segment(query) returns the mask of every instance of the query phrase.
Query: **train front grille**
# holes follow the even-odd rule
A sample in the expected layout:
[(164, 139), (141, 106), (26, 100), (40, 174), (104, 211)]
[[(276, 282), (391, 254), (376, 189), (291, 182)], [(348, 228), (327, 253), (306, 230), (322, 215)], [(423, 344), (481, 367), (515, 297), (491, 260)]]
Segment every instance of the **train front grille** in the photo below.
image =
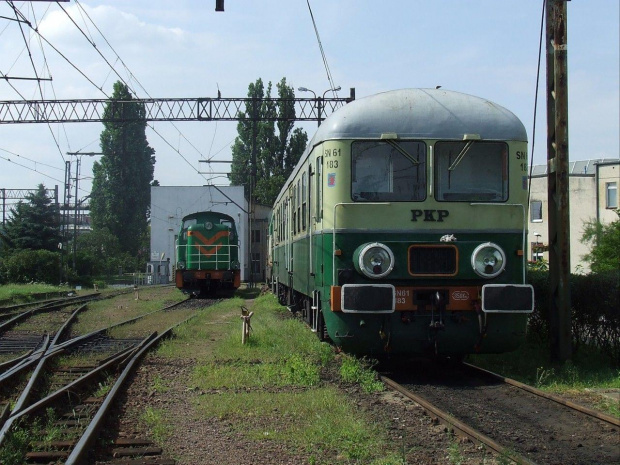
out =
[(458, 250), (455, 245), (432, 245), (421, 244), (417, 245), (413, 245), (409, 247), (409, 273), (418, 276), (453, 276), (457, 274)]

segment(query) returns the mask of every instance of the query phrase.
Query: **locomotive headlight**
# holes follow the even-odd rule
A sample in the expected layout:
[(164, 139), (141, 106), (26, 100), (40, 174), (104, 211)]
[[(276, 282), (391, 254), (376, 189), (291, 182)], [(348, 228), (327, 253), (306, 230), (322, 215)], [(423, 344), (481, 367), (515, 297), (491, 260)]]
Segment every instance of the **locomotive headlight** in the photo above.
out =
[(205, 227), (207, 230), (211, 230), (213, 228), (213, 224), (211, 222), (207, 222), (205, 223)]
[(177, 264), (177, 268), (181, 270), (185, 269), (185, 262), (183, 261), (178, 261)]
[(392, 270), (394, 266), (394, 256), (390, 248), (383, 244), (375, 242), (362, 245), (357, 248), (354, 254), (354, 264), (357, 271), (367, 277), (374, 279), (378, 279), (386, 277)]
[(231, 261), (231, 269), (236, 270), (240, 268), (240, 262), (236, 260), (232, 260), (234, 261)]
[(478, 275), (484, 278), (493, 278), (499, 275), (504, 269), (506, 264), (505, 253), (499, 246), (491, 242), (487, 242), (479, 245), (474, 251), (471, 258), (471, 263), (474, 270)]

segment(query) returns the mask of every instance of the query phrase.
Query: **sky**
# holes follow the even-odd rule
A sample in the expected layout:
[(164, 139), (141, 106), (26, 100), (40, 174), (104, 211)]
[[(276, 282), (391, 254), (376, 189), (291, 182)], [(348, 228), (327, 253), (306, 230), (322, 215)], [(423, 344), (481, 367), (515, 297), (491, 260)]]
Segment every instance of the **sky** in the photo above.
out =
[[(27, 26), (20, 28), (10, 3), (0, 0), (0, 100), (15, 100), (107, 98), (120, 75), (141, 98), (202, 97), (246, 97), (249, 84), (260, 78), (274, 84), (284, 78), (296, 89), (303, 86), (321, 95), (332, 86), (341, 86), (340, 97), (348, 97), (350, 88), (355, 88), (357, 98), (400, 88), (442, 88), (486, 98), (512, 111), (525, 125), (531, 145), (533, 139), (539, 45), (543, 0), (225, 0), (225, 12), (215, 12), (215, 0), (74, 0), (64, 3), (13, 1), (14, 6), (38, 29), (40, 36)], [(569, 160), (618, 158), (620, 152), (619, 5), (618, 0), (573, 0), (568, 2)], [(33, 189), (41, 183), (52, 190), (57, 185), (62, 199), (66, 160), (72, 162), (73, 177), (76, 157), (66, 152), (98, 152), (102, 123), (66, 123), (62, 124), (0, 124), (0, 189)], [(227, 185), (227, 179), (216, 174), (226, 170), (226, 165), (201, 163), (206, 159), (230, 160), (236, 122), (157, 122), (147, 129), (147, 139), (156, 152), (155, 179), (163, 186)], [(534, 164), (546, 163), (545, 59), (543, 46), (535, 130)], [(94, 157), (82, 156), (78, 197), (90, 194)], [(308, 5), (312, 10), (332, 80), (328, 78)], [(48, 78), (52, 81), (7, 80), (3, 76)], [(297, 123), (312, 137), (317, 123)], [(296, 90), (296, 97), (312, 96)]]

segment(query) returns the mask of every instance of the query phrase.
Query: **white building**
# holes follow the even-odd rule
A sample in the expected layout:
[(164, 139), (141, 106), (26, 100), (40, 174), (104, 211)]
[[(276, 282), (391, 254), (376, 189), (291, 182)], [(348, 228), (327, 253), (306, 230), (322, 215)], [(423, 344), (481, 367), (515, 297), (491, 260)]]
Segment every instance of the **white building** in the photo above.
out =
[(227, 214), (236, 220), (240, 242), (241, 281), (259, 282), (264, 281), (267, 250), (267, 239), (268, 225), (271, 209), (260, 205), (254, 205), (252, 214), (248, 215), (248, 203), (244, 196), (244, 186), (151, 186), (151, 235), (150, 248), (151, 252), (150, 271), (159, 276), (156, 282), (163, 282), (167, 279), (174, 279), (174, 266), (176, 262), (176, 241), (183, 217), (189, 214), (204, 211), (215, 211)]
[[(614, 211), (618, 209), (618, 186), (620, 182), (620, 159), (603, 159), (599, 160), (576, 161), (570, 163), (569, 178), (570, 248), (571, 272), (582, 273), (590, 271), (588, 264), (583, 260), (583, 256), (589, 252), (589, 246), (581, 242), (584, 224), (589, 221), (597, 220), (604, 224), (610, 223), (619, 218)], [(529, 217), (529, 241), (528, 260), (535, 260), (541, 257), (548, 260), (548, 253), (545, 249), (549, 242), (548, 230), (547, 169), (546, 165), (533, 166), (531, 181), (531, 187)], [(537, 245), (542, 246), (544, 251), (536, 253)]]

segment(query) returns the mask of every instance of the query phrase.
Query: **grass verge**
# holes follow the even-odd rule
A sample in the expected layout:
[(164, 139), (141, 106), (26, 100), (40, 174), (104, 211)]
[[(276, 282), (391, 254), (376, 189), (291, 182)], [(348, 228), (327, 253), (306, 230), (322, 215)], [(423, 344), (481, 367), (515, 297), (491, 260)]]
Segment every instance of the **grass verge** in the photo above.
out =
[(39, 283), (34, 283), (30, 284), (8, 284), (0, 286), (0, 301), (7, 301), (11, 300), (14, 303), (28, 302), (34, 299), (32, 295), (47, 293), (53, 294), (62, 291), (70, 291), (71, 289), (65, 286), (62, 287)]
[(365, 362), (334, 352), (331, 346), (322, 342), (301, 322), (291, 317), (285, 308), (278, 305), (273, 294), (258, 297), (253, 304), (252, 331), (248, 344), (241, 345), (240, 306), (246, 302), (240, 298), (225, 301), (207, 309), (177, 332), (174, 339), (162, 343), (157, 354), (167, 357), (187, 357), (197, 359), (190, 387), (204, 393), (196, 398), (195, 409), (200, 417), (216, 422), (223, 421), (248, 441), (276, 441), (284, 445), (291, 453), (306, 457), (309, 464), (345, 464), (355, 463), (393, 465), (403, 463), (400, 450), (385, 437), (386, 425), (377, 423), (360, 410), (353, 398), (337, 386), (338, 382), (359, 383), (367, 393), (383, 388)]

